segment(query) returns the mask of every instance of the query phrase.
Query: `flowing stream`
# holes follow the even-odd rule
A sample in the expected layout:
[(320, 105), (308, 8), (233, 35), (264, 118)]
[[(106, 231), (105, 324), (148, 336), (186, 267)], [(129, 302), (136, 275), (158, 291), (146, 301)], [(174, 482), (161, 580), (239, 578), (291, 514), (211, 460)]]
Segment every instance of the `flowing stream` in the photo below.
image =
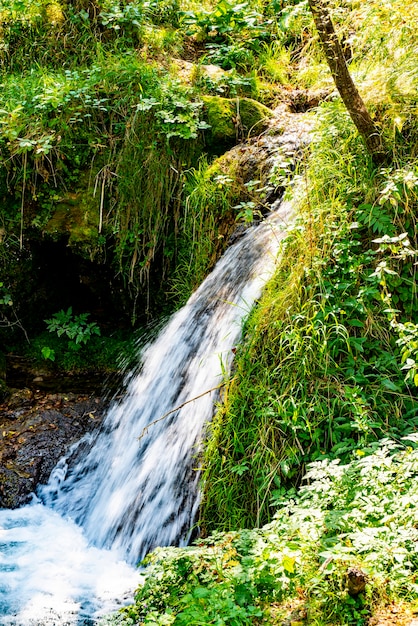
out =
[(187, 544), (199, 505), (197, 454), (205, 423), (212, 417), (224, 372), (229, 370), (235, 346), (240, 339), (243, 318), (247, 315), (273, 270), (280, 240), (290, 216), (291, 206), (284, 200), (263, 224), (251, 228), (229, 249), (184, 308), (174, 315), (156, 339), (144, 349), (138, 374), (132, 375), (124, 401), (111, 407), (98, 433), (86, 436), (56, 467), (48, 483), (28, 505), (19, 510), (0, 510), (0, 624), (9, 626), (94, 624), (100, 615), (117, 609), (118, 603), (131, 598), (140, 576), (134, 565), (156, 545)]

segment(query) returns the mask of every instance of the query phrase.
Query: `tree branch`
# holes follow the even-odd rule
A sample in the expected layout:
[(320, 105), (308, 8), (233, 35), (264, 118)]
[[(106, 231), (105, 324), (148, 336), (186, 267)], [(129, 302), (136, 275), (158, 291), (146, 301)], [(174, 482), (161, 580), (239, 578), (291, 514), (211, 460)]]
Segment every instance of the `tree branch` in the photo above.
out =
[(184, 407), (186, 405), (208, 394), (221, 388), (231, 381), (225, 381), (216, 386), (203, 392), (197, 396), (188, 400), (187, 400), (178, 406), (172, 409), (157, 419), (153, 421), (145, 427), (143, 429), (138, 437), (138, 441), (142, 439), (145, 435), (150, 427), (163, 420), (167, 418), (168, 416)]

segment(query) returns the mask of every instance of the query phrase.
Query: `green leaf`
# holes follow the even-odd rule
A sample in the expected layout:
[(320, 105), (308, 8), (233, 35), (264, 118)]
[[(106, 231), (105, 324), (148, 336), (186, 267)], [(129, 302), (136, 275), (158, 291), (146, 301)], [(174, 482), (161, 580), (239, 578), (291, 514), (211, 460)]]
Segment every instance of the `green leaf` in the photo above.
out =
[(391, 391), (398, 392), (398, 394), (401, 390), (400, 387), (390, 380), (391, 379), (386, 378), (381, 380), (381, 384), (387, 389)]
[(206, 598), (209, 594), (210, 596), (210, 591), (208, 588), (204, 587), (196, 587), (193, 591), (193, 596), (196, 598)]
[(346, 321), (348, 325), (356, 327), (361, 328), (363, 328), (365, 323), (357, 319), (350, 319)]
[(286, 572), (293, 574), (295, 571), (295, 565), (296, 559), (287, 555), (284, 555), (282, 562), (284, 568)]
[(44, 346), (41, 350), (41, 353), (44, 359), (48, 360), (55, 361), (55, 351), (49, 347), (48, 346)]

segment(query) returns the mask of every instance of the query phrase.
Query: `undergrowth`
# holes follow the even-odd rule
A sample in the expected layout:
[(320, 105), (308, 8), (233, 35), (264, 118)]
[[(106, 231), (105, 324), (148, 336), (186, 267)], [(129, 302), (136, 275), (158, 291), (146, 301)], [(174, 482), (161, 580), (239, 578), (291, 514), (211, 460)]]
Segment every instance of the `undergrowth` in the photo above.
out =
[(54, 217), (68, 204), (82, 208), (81, 223), (77, 224), (74, 212), (70, 244), (88, 258), (102, 260), (110, 255), (115, 271), (121, 273), (127, 285), (132, 284), (134, 293), (143, 282), (158, 249), (162, 249), (163, 264), (175, 251), (169, 249), (169, 234), (174, 231), (180, 204), (176, 200), (181, 190), (181, 172), (197, 159), (201, 151), (195, 140), (205, 126), (201, 118), (202, 103), (195, 100), (184, 87), (150, 64), (127, 54), (123, 59), (113, 55), (86, 69), (51, 73), (35, 72), (23, 78), (11, 75), (4, 79), (0, 115), (2, 130), (0, 150), (3, 165), (0, 186), (9, 199), (2, 216), (3, 227), (8, 237), (19, 237), (21, 251), (25, 244), (24, 231), (39, 229), (53, 238), (63, 235), (55, 229)]
[[(207, 152), (206, 137), (210, 133), (199, 94), (208, 93), (232, 97), (248, 94), (258, 97), (255, 57), (249, 66), (239, 67), (215, 80), (201, 73), (199, 64), (189, 80), (181, 82), (170, 56), (182, 57), (182, 46), (196, 47), (196, 60), (210, 61), (210, 46), (234, 47), (250, 50), (253, 39), (263, 46), (276, 39), (277, 25), (271, 10), (256, 3), (234, 6), (222, 0), (213, 12), (213, 6), (185, 7), (173, 0), (158, 2), (75, 1), (66, 3), (37, 0), (18, 0), (0, 3), (0, 73), (1, 77), (0, 122), (2, 131), (0, 141), (0, 191), (7, 200), (2, 211), (0, 229), (5, 253), (0, 272), (18, 307), (20, 285), (15, 270), (23, 254), (30, 258), (30, 242), (37, 238), (67, 239), (75, 253), (101, 264), (109, 264), (129, 295), (132, 324), (142, 316), (156, 316), (156, 309), (173, 309), (185, 300), (225, 247), (213, 235), (213, 223), (224, 219), (224, 207), (219, 212), (212, 201), (213, 215), (202, 220), (201, 203), (190, 200), (199, 192), (192, 189), (189, 170), (202, 171), (198, 159)], [(203, 56), (190, 32), (192, 21), (203, 33)], [(168, 280), (170, 287), (166, 302), (160, 293)], [(16, 311), (27, 323), (24, 307)], [(211, 36), (215, 28), (220, 39)]]
[[(375, 452), (344, 465), (338, 460), (322, 460), (309, 464), (301, 489), (285, 494), (271, 523), (259, 529), (217, 533), (186, 548), (159, 548), (146, 558), (145, 581), (138, 589), (134, 604), (102, 623), (111, 624), (180, 625), (195, 626), (203, 624), (238, 626), (245, 624), (324, 624), (363, 626), (379, 608), (396, 599), (398, 613), (407, 617), (412, 614), (401, 608), (402, 602), (416, 600), (418, 588), (416, 582), (417, 553), (416, 549), (418, 453), (415, 434), (399, 444), (389, 440), (382, 441)], [(347, 580), (350, 570), (361, 572), (367, 583), (360, 593), (351, 593)]]

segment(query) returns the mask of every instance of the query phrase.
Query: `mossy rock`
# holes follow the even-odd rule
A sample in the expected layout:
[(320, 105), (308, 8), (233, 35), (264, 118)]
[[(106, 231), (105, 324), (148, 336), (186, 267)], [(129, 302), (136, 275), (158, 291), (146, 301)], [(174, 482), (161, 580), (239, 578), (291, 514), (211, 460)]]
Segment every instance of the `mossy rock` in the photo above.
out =
[(52, 239), (59, 240), (65, 237), (68, 239), (68, 245), (74, 250), (89, 257), (97, 245), (98, 233), (99, 214), (98, 201), (88, 191), (76, 193), (69, 193), (58, 202), (48, 222), (43, 230), (44, 234), (49, 235)]
[(249, 98), (236, 98), (230, 99), (217, 96), (203, 96), (205, 119), (210, 126), (208, 133), (208, 144), (220, 144), (232, 145), (246, 138), (258, 135), (264, 131), (268, 126), (269, 120), (274, 116), (270, 109), (258, 102)]
[(52, 1), (41, 8), (41, 14), (45, 24), (52, 26), (59, 26), (64, 23), (65, 19), (62, 6), (59, 2)]

